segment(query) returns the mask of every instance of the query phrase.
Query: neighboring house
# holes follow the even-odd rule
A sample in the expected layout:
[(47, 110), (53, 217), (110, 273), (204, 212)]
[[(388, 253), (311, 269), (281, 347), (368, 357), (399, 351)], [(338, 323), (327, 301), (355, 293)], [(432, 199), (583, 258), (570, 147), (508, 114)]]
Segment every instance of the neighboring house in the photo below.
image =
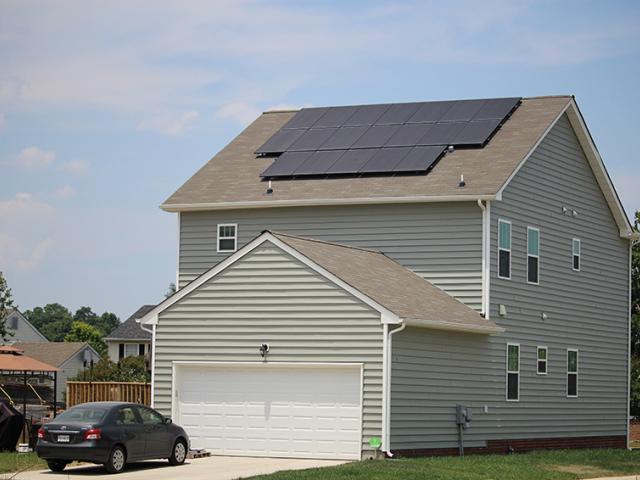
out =
[(61, 369), (58, 373), (57, 382), (57, 401), (63, 401), (66, 390), (66, 384), (67, 378), (76, 376), (83, 371), (85, 367), (89, 367), (92, 359), (96, 363), (100, 358), (100, 355), (87, 342), (49, 342), (46, 344), (35, 342), (19, 342), (13, 345), (23, 351), (24, 355)]
[(0, 339), (0, 343), (11, 345), (17, 342), (48, 342), (48, 339), (35, 328), (24, 316), (19, 310), (15, 309), (5, 317), (5, 324), (8, 331), (13, 334), (3, 339)]
[(155, 307), (155, 305), (144, 305), (113, 331), (104, 339), (108, 347), (108, 355), (111, 360), (116, 362), (126, 357), (133, 356), (145, 356), (149, 351), (151, 343), (151, 334), (147, 331), (143, 330), (140, 325), (136, 320), (141, 318), (147, 313)]
[(161, 205), (165, 211), (179, 212), (178, 292), (148, 312), (140, 322), (153, 328), (152, 384), (154, 406), (187, 429), (193, 446), (219, 454), (358, 459), (371, 454), (370, 439), (381, 438), (383, 451), (395, 454), (455, 454), (458, 450), (457, 404), (469, 406), (474, 416), (463, 437), (467, 451), (480, 452), (568, 447), (626, 447), (628, 432), (629, 304), (630, 246), (639, 237), (630, 224), (572, 96), (319, 108), (264, 113)]

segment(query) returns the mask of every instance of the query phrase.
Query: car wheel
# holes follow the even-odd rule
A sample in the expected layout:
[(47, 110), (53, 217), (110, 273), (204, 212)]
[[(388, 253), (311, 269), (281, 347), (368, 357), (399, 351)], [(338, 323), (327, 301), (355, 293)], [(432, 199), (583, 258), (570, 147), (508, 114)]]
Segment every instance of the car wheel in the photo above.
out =
[(48, 460), (47, 463), (50, 470), (54, 472), (62, 472), (66, 466), (67, 462), (52, 460)]
[(111, 452), (108, 460), (105, 466), (108, 473), (119, 473), (123, 471), (126, 463), (126, 453), (124, 449), (119, 446), (115, 446)]
[(169, 458), (169, 463), (172, 465), (180, 465), (184, 463), (186, 459), (187, 455), (187, 445), (185, 441), (179, 438), (175, 443)]

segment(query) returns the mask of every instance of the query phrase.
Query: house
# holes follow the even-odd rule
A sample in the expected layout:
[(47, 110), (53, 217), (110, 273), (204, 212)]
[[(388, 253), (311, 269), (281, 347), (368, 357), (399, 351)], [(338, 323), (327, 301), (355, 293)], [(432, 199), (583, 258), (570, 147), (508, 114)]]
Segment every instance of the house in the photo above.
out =
[(133, 356), (143, 356), (148, 354), (151, 344), (151, 334), (147, 331), (143, 330), (136, 319), (142, 318), (145, 314), (155, 307), (155, 305), (145, 305), (141, 307), (124, 322), (108, 335), (104, 340), (107, 344), (108, 348), (108, 355), (111, 360), (116, 362), (126, 357)]
[(57, 401), (64, 401), (66, 393), (66, 384), (67, 378), (76, 376), (91, 365), (91, 361), (96, 362), (101, 358), (98, 352), (86, 342), (49, 342), (45, 344), (38, 342), (17, 342), (13, 346), (24, 352), (24, 355), (53, 366), (60, 369), (57, 376)]
[(11, 345), (17, 342), (48, 342), (48, 339), (35, 328), (18, 309), (13, 309), (5, 318), (5, 324), (10, 335), (3, 339), (1, 339), (3, 344)]
[[(387, 455), (457, 454), (461, 439), (467, 452), (505, 452), (538, 448), (625, 447), (628, 439), (630, 246), (637, 240), (573, 96), (555, 96), (324, 108), (265, 112), (162, 204), (165, 211), (178, 213), (179, 252), (177, 274), (178, 291), (139, 319), (153, 330), (152, 378), (153, 406), (187, 428), (194, 448), (207, 448), (215, 454), (358, 459), (372, 455), (378, 440)], [(458, 415), (458, 404), (468, 408), (473, 417)]]

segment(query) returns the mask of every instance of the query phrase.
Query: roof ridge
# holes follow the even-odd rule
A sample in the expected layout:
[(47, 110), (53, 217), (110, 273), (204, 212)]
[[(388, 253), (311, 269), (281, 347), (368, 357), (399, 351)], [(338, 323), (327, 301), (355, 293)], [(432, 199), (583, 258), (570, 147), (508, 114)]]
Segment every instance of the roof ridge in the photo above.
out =
[(311, 242), (319, 243), (350, 249), (362, 251), (370, 253), (378, 254), (386, 257), (383, 252), (379, 250), (360, 247), (338, 243), (321, 240), (310, 237), (305, 237), (276, 231), (268, 230), (264, 230), (262, 233), (268, 232), (276, 236), (281, 236), (293, 238)]

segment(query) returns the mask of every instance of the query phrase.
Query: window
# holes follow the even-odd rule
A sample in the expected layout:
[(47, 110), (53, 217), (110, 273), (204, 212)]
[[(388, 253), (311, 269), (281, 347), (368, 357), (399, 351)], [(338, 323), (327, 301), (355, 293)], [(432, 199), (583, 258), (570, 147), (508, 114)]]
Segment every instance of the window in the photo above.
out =
[(539, 282), (539, 255), (540, 233), (537, 228), (529, 227), (527, 229), (527, 283), (538, 284)]
[(135, 425), (140, 423), (137, 416), (132, 407), (123, 407), (118, 410), (116, 418), (116, 425)]
[(573, 238), (572, 241), (572, 268), (576, 271), (580, 271), (580, 267), (581, 243), (580, 239)]
[(517, 344), (507, 344), (507, 386), (506, 391), (507, 401), (519, 401), (519, 360), (520, 346)]
[(235, 252), (237, 248), (237, 224), (218, 224), (218, 239), (217, 252)]
[(123, 359), (125, 356), (125, 344), (121, 343), (119, 345), (119, 360)]
[(123, 344), (125, 345), (125, 357), (138, 356), (138, 344), (132, 343)]
[(498, 272), (498, 277), (507, 279), (511, 279), (511, 223), (505, 220), (499, 219), (498, 224), (498, 243), (499, 253), (498, 257), (499, 261)]
[(148, 425), (154, 425), (163, 424), (164, 420), (162, 416), (158, 413), (150, 409), (142, 407), (138, 407), (138, 410), (142, 419), (143, 424)]
[(546, 346), (537, 346), (537, 375), (547, 375), (548, 348)]
[(578, 350), (574, 349), (567, 349), (567, 397), (578, 397)]
[(145, 344), (142, 344), (142, 343), (138, 345), (138, 355), (140, 356), (144, 356), (145, 354)]

